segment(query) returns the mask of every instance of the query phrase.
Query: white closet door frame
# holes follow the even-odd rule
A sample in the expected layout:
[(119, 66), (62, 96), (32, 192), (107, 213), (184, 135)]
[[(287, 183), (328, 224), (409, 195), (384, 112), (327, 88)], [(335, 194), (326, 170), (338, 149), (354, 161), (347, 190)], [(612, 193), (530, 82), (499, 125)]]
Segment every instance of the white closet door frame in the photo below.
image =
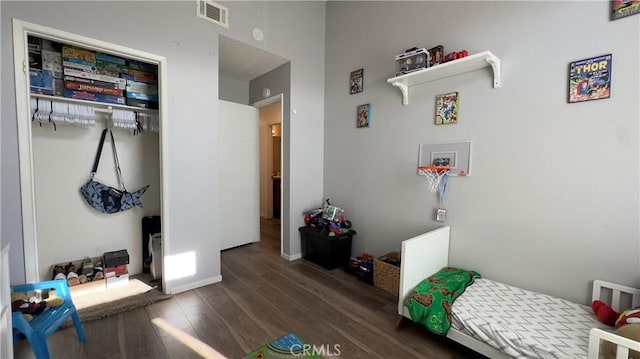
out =
[[(99, 51), (120, 55), (127, 58), (158, 64), (159, 110), (160, 131), (159, 136), (160, 151), (161, 215), (163, 234), (163, 253), (170, 253), (169, 222), (169, 208), (163, 204), (169, 202), (168, 188), (169, 174), (163, 170), (168, 168), (168, 131), (162, 131), (167, 128), (168, 120), (167, 116), (168, 112), (167, 87), (166, 81), (167, 69), (166, 58), (149, 53), (39, 25), (13, 18), (13, 34), (15, 77), (16, 111), (17, 119), (20, 173), (20, 181), (22, 204), (22, 219), (26, 282), (34, 282), (39, 280), (36, 222), (33, 170), (32, 135), (29, 111), (30, 86), (28, 72), (28, 55), (27, 36), (31, 35)], [(163, 288), (167, 293), (171, 290), (163, 280)]]
[(8, 244), (0, 249), (0, 358), (13, 358), (13, 346), (12, 323), (11, 293), (9, 274), (8, 254), (10, 245)]

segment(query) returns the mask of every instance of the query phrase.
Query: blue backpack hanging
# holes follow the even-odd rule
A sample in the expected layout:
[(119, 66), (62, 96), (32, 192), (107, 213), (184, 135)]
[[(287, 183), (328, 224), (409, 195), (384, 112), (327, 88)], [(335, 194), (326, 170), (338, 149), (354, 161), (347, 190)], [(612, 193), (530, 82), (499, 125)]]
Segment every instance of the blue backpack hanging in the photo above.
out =
[[(111, 214), (128, 210), (135, 206), (142, 207), (141, 197), (149, 187), (149, 185), (143, 187), (132, 193), (127, 191), (125, 187), (120, 168), (113, 134), (110, 130), (104, 129), (102, 133), (89, 181), (80, 188), (81, 193), (89, 205), (103, 213)], [(107, 131), (110, 133), (113, 153), (116, 166), (117, 175), (120, 188), (114, 188), (94, 180), (94, 177), (97, 171)]]

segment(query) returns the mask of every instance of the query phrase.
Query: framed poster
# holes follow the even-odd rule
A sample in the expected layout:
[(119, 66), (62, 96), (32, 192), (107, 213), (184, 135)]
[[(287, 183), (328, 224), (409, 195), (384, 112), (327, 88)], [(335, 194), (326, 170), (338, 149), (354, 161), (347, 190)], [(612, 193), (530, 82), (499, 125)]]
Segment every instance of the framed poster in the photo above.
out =
[(571, 62), (569, 67), (568, 102), (573, 103), (609, 98), (610, 97), (611, 81), (612, 55), (609, 54), (577, 61)]
[(350, 94), (354, 94), (359, 93), (363, 91), (363, 69), (357, 69), (359, 70), (352, 71), (350, 75)]
[(439, 125), (444, 124), (454, 124), (458, 122), (458, 117), (459, 101), (458, 92), (450, 92), (452, 93), (443, 94), (436, 96), (436, 113), (435, 124)]
[(371, 108), (370, 104), (364, 104), (357, 107), (356, 126), (358, 128), (370, 127), (370, 112)]
[(419, 147), (418, 163), (418, 167), (425, 166), (445, 166), (450, 167), (449, 176), (467, 176), (471, 175), (471, 165), (472, 141), (468, 140), (460, 140), (458, 141), (421, 143)]
[(611, 20), (615, 20), (632, 15), (640, 13), (640, 1), (636, 0), (611, 0)]

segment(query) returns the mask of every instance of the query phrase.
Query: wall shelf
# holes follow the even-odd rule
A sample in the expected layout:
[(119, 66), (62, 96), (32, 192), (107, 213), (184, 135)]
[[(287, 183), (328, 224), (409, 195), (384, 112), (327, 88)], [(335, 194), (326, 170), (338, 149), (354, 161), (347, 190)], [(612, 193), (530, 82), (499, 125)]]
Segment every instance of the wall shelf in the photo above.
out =
[(128, 110), (140, 113), (158, 114), (158, 110), (140, 107), (117, 104), (77, 99), (75, 99), (57, 96), (40, 94), (31, 93), (30, 96), (34, 98), (38, 98), (53, 101), (65, 102), (78, 104), (90, 106), (95, 107), (98, 112), (111, 112), (111, 109), (117, 109)]
[(493, 73), (493, 87), (498, 89), (501, 85), (501, 60), (489, 51), (485, 51), (479, 53), (424, 69), (394, 77), (386, 81), (401, 90), (403, 99), (403, 105), (408, 105), (409, 90), (411, 87), (449, 77), (491, 66)]

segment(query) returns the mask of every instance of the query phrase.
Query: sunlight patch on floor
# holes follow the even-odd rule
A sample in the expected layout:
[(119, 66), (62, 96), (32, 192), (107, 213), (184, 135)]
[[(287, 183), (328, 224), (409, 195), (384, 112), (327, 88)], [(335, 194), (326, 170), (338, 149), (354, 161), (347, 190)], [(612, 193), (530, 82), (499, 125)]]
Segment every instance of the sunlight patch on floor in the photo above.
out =
[(200, 355), (204, 358), (226, 359), (226, 357), (206, 344), (183, 331), (174, 327), (161, 318), (152, 318), (152, 323)]

